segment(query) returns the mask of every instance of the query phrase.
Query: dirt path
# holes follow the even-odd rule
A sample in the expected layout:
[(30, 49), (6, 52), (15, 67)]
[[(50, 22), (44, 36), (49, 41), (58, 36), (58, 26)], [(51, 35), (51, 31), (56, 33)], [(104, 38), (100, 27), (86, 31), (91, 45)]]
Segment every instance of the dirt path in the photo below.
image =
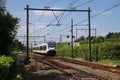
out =
[(16, 64), (19, 66), (22, 65), (24, 65), (24, 54), (18, 54), (17, 56), (17, 60)]

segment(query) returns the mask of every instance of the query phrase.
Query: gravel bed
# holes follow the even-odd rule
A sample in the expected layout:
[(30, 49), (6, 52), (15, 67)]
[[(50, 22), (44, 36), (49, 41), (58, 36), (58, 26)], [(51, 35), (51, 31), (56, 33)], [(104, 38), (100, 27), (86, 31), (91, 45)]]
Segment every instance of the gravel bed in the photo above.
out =
[(32, 64), (26, 66), (27, 74), (29, 76), (29, 80), (70, 80), (70, 77), (67, 75), (63, 74), (57, 70), (54, 69), (49, 66), (48, 66), (44, 64), (33, 61), (33, 63), (30, 63)]
[(46, 73), (38, 76), (34, 76), (30, 78), (32, 79), (29, 80), (69, 80), (68, 76), (61, 74), (55, 73), (57, 72), (53, 72), (49, 71), (51, 72), (47, 71), (48, 72), (44, 72)]
[(59, 62), (65, 65), (67, 64), (68, 66), (72, 66), (73, 67), (84, 71), (88, 73), (92, 73), (91, 74), (99, 76), (105, 78), (109, 80), (120, 80), (120, 75), (110, 72), (97, 69), (93, 69), (85, 66), (81, 66), (76, 64), (73, 64), (65, 62)]
[[(38, 64), (35, 64), (35, 68), (36, 66), (40, 69), (35, 71), (40, 73), (36, 76), (31, 77), (31, 80), (73, 80), (71, 79), (70, 78), (70, 77), (66, 75), (62, 74), (58, 71), (54, 69), (50, 68), (50, 67), (40, 63), (36, 63)], [(61, 63), (68, 66), (72, 66), (73, 67), (84, 71), (88, 73), (102, 77), (107, 79), (108, 80), (120, 80), (120, 75), (110, 72), (97, 69), (90, 68), (85, 66), (81, 66), (76, 64), (72, 64), (70, 63), (64, 62), (57, 60), (56, 61), (56, 62)], [(75, 74), (80, 76), (81, 80), (98, 80), (93, 78), (92, 78), (83, 74), (77, 73), (75, 73)], [(74, 71), (72, 72), (72, 70), (68, 70), (70, 71), (68, 72), (74, 73)], [(35, 63), (33, 60), (33, 65)]]

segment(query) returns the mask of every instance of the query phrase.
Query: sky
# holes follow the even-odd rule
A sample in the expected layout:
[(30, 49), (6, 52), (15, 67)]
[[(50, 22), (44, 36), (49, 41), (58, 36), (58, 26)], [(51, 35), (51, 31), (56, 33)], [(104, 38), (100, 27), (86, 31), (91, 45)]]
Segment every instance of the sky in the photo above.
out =
[[(43, 9), (47, 7), (51, 9), (69, 9), (84, 10), (88, 10), (88, 7), (90, 7), (91, 11), (91, 34), (93, 36), (95, 36), (95, 28), (96, 30), (96, 35), (99, 36), (104, 36), (108, 34), (110, 32), (120, 32), (120, 0), (6, 0), (6, 9), (15, 17), (21, 18), (20, 19), (19, 25), (17, 36), (25, 36), (26, 34), (26, 10), (23, 9), (26, 8), (26, 5), (29, 5), (30, 8), (36, 8)], [(45, 40), (48, 41), (52, 40), (53, 41), (59, 42), (60, 40), (60, 34), (62, 37), (63, 42), (72, 40), (71, 39), (66, 37), (68, 34), (70, 37), (71, 33), (71, 30), (70, 32), (71, 26), (70, 28), (71, 23), (71, 19), (73, 19), (73, 25), (76, 25), (73, 27), (75, 39), (76, 39), (76, 31), (77, 33), (77, 37), (84, 36), (88, 36), (88, 31), (86, 30), (81, 30), (84, 29), (88, 29), (88, 13), (86, 12), (62, 12), (48, 11), (29, 11), (30, 15), (29, 22), (29, 34), (30, 36), (45, 36)], [(33, 37), (31, 37), (30, 39), (31, 43), (33, 40), (36, 41), (39, 43), (44, 41), (44, 38), (42, 37), (36, 37), (33, 39)], [(18, 37), (18, 38), (20, 41), (24, 41), (25, 39), (26, 38), (22, 38)], [(60, 25), (58, 27), (58, 21)], [(80, 30), (75, 30), (78, 29)], [(99, 15), (96, 15), (97, 14)], [(60, 17), (57, 17), (58, 16)], [(93, 16), (95, 17), (92, 17)]]

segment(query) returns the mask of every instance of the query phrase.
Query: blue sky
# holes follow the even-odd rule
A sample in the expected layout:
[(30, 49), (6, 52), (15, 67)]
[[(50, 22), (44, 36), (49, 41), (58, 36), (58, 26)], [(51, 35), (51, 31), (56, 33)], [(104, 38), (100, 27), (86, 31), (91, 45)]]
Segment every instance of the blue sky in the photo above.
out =
[[(113, 6), (113, 5), (120, 4), (120, 1), (120, 0), (7, 0), (6, 3), (6, 7), (9, 12), (15, 17), (17, 17), (21, 19), (19, 25), (21, 25), (19, 29), (18, 30), (18, 36), (22, 36), (26, 35), (26, 11), (23, 9), (25, 8), (27, 4), (32, 8), (41, 8), (48, 7), (56, 9), (66, 9), (64, 8), (71, 9), (69, 8), (72, 6), (68, 6), (72, 1), (73, 2), (72, 7), (74, 7), (77, 9), (84, 10), (82, 9), (87, 10), (89, 6), (91, 10), (91, 16), (92, 16), (109, 8)], [(68, 41), (71, 39), (67, 39), (66, 36), (66, 35), (70, 35), (70, 27), (71, 19), (73, 19), (75, 25), (76, 24), (80, 26), (74, 26), (74, 35), (77, 35), (75, 34), (76, 32), (76, 28), (79, 29), (86, 29), (89, 27), (87, 26), (81, 26), (87, 24), (87, 20), (84, 22), (80, 22), (82, 21), (86, 19), (87, 19), (87, 13), (83, 12), (74, 12), (68, 13), (70, 12), (65, 12), (63, 16), (59, 17), (58, 19), (61, 25), (59, 27), (54, 25), (58, 23), (56, 18), (55, 20), (55, 18), (54, 14), (57, 15), (60, 13), (56, 12), (52, 12), (34, 11), (30, 11), (30, 22), (31, 24), (29, 25), (30, 29), (30, 35), (39, 36), (37, 35), (41, 36), (45, 35), (46, 36), (46, 40), (48, 41), (53, 38), (59, 38), (60, 35), (62, 35), (63, 42), (64, 41)], [(101, 36), (100, 35), (104, 36), (110, 32), (120, 32), (120, 5), (119, 6), (112, 9), (100, 15), (93, 18), (91, 18), (91, 28), (94, 29), (96, 28), (97, 30), (97, 36)], [(84, 36), (88, 36), (88, 32), (86, 31), (81, 30), (77, 32), (78, 33), (78, 37), (83, 35)], [(91, 33), (94, 37), (94, 31), (91, 31)], [(59, 39), (53, 39), (53, 41), (59, 41)], [(52, 25), (48, 26), (46, 26), (50, 23)], [(42, 39), (38, 39), (42, 41), (44, 40)], [(54, 20), (52, 23), (50, 22), (53, 20)], [(84, 4), (85, 3), (87, 4)]]

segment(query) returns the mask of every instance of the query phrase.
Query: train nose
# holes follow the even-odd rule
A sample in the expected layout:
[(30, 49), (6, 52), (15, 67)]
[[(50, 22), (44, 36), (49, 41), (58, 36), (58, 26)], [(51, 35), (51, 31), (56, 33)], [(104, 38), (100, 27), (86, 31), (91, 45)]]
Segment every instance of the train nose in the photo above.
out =
[(51, 51), (48, 51), (48, 55), (51, 56), (55, 56), (56, 55), (56, 51), (53, 50), (49, 50)]
[(55, 48), (49, 48), (49, 50), (55, 50)]

